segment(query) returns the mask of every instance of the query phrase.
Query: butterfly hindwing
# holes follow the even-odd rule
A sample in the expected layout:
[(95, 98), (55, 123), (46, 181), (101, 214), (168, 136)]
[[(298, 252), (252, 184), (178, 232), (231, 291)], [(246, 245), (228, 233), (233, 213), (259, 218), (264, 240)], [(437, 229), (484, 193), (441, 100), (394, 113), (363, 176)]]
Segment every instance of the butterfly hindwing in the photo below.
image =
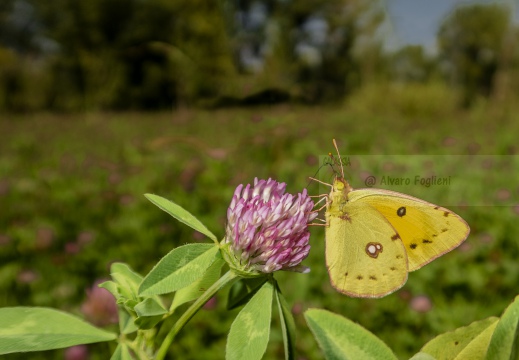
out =
[(332, 285), (337, 290), (350, 296), (375, 298), (384, 296), (395, 291), (405, 284), (407, 277), (407, 259), (404, 247), (392, 225), (374, 208), (367, 204), (350, 202), (342, 204), (331, 203), (327, 212), (326, 243), (326, 261)]
[(418, 269), (440, 256), (460, 245), (466, 238), (470, 231), (469, 227), (463, 219), (453, 212), (447, 209), (407, 195), (391, 191), (378, 189), (361, 189), (352, 191), (348, 195), (350, 201), (368, 204), (378, 211), (397, 231), (404, 245), (407, 254), (409, 271), (413, 271)]

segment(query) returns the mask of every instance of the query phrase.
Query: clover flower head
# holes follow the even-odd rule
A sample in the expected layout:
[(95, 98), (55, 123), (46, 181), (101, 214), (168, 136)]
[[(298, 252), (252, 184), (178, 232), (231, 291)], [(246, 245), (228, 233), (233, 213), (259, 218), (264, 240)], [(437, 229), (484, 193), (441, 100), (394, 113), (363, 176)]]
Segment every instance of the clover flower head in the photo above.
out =
[(229, 259), (233, 268), (246, 273), (270, 273), (280, 270), (287, 270), (303, 272), (309, 272), (308, 268), (300, 265), (301, 261), (307, 257), (310, 249), (308, 223), (315, 219), (317, 213), (312, 211), (314, 203), (308, 195), (306, 189), (296, 195), (285, 193), (286, 184), (271, 179), (265, 180), (254, 179), (254, 185), (239, 185), (236, 189), (227, 213), (227, 220), (226, 235), (224, 241), (228, 246), (229, 252)]

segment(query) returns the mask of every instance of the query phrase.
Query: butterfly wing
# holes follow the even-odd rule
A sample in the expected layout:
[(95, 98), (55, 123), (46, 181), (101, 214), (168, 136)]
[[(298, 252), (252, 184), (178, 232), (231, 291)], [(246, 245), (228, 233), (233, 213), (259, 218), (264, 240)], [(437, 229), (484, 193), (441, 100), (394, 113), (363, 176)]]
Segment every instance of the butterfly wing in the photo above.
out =
[(328, 225), (325, 229), (326, 235), (326, 262), (332, 285), (338, 291), (353, 297), (377, 298), (392, 293), (404, 285), (407, 279), (407, 259), (404, 246), (398, 239), (398, 234), (389, 222), (374, 207), (360, 202), (349, 202), (341, 204), (331, 203), (326, 214)]
[(359, 189), (348, 193), (349, 201), (369, 204), (387, 219), (398, 233), (405, 247), (407, 255), (409, 272), (418, 269), (440, 256), (452, 250), (461, 244), (467, 237), (470, 231), (468, 224), (455, 213), (447, 209), (401, 193), (379, 189)]

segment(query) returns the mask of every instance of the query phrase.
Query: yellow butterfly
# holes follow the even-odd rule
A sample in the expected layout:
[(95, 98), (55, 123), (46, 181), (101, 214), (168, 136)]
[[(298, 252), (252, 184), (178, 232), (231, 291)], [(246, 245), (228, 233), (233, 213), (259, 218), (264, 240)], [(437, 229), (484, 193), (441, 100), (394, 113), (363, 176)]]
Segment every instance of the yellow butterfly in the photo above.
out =
[(378, 298), (389, 294), (401, 288), (407, 282), (408, 272), (416, 270), (460, 245), (467, 237), (470, 231), (468, 224), (458, 215), (447, 209), (401, 193), (386, 190), (369, 188), (354, 190), (345, 179), (340, 157), (335, 140), (332, 140), (338, 153), (341, 176), (336, 176), (330, 193), (327, 197), (325, 235), (326, 233), (326, 262), (332, 286), (340, 292), (353, 297)]

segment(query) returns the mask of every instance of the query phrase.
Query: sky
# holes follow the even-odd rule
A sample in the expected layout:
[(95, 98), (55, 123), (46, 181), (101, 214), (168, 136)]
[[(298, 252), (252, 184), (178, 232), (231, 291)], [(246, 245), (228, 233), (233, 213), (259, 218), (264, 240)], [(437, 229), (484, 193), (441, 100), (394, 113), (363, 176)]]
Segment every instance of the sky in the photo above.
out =
[(515, 8), (514, 15), (514, 19), (517, 24), (519, 17), (519, 0), (482, 0), (478, 1), (456, 0), (385, 0), (385, 4), (389, 18), (384, 27), (388, 30), (386, 33), (390, 34), (387, 39), (386, 47), (389, 51), (410, 44), (419, 44), (424, 46), (429, 53), (434, 53), (436, 48), (435, 37), (439, 26), (445, 17), (449, 15), (456, 7), (464, 4), (479, 3), (502, 3), (511, 5)]

